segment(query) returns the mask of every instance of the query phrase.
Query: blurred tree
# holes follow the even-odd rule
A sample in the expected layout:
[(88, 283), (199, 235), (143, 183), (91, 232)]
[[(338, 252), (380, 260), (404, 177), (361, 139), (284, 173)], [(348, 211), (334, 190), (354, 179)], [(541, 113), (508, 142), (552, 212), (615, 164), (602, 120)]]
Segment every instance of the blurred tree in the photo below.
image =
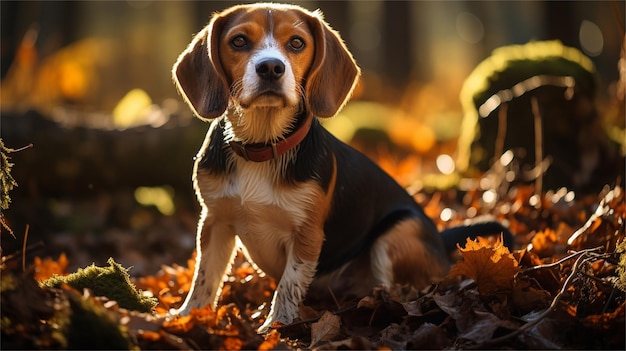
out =
[(575, 14), (575, 6), (577, 6), (574, 2), (566, 1), (546, 1), (544, 4), (546, 17), (547, 35), (548, 38), (558, 38), (565, 46), (578, 47), (578, 31), (571, 29), (576, 28), (577, 29), (580, 24), (576, 15)]
[(384, 39), (382, 48), (384, 53), (380, 67), (382, 73), (393, 83), (394, 87), (403, 90), (408, 84), (412, 78), (409, 71), (413, 64), (413, 54), (412, 41), (413, 31), (410, 25), (411, 19), (411, 2), (401, 1), (384, 1), (384, 7), (383, 32), (382, 36)]

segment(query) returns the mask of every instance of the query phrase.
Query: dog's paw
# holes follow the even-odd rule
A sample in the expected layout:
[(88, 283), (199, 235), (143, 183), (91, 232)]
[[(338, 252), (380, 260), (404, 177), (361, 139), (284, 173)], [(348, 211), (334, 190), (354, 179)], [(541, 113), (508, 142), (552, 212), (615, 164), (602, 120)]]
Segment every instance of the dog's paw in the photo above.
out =
[(167, 315), (167, 316), (172, 317), (181, 316), (185, 316), (189, 315), (191, 308), (188, 308), (184, 306), (182, 306), (176, 309), (173, 308), (168, 310)]
[(272, 329), (276, 329), (281, 327), (292, 323), (298, 317), (297, 312), (289, 311), (285, 310), (275, 311), (272, 309), (268, 315), (264, 323), (257, 330), (259, 334), (266, 333)]
[(269, 318), (257, 329), (257, 333), (262, 334), (264, 334), (268, 332), (273, 329), (277, 329), (282, 327), (287, 324), (284, 324), (279, 321), (275, 321)]

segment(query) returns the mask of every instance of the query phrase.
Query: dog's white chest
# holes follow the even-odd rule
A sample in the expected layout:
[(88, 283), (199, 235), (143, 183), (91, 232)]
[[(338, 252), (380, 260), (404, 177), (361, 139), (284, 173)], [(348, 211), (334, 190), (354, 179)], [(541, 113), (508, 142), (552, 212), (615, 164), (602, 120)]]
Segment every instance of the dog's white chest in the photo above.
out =
[(311, 197), (315, 196), (314, 185), (305, 183), (296, 187), (280, 185), (277, 179), (276, 171), (270, 163), (257, 163), (241, 161), (237, 165), (237, 171), (227, 177), (214, 177), (203, 175), (198, 176), (198, 186), (208, 211), (209, 220), (217, 225), (226, 225), (234, 229), (234, 234), (238, 235), (248, 255), (258, 267), (276, 278), (280, 277), (284, 269), (286, 256), (285, 246), (291, 244), (293, 233), (301, 228), (306, 220)]

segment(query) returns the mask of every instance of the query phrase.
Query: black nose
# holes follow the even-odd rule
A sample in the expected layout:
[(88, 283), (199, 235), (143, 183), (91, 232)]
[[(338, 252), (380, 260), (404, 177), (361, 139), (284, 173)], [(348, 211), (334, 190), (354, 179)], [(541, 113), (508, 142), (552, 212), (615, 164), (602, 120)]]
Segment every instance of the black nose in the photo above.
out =
[(256, 68), (256, 72), (258, 76), (265, 80), (276, 80), (280, 78), (284, 74), (285, 70), (285, 66), (283, 62), (278, 59), (273, 58), (271, 59), (266, 59), (261, 61), (257, 63)]

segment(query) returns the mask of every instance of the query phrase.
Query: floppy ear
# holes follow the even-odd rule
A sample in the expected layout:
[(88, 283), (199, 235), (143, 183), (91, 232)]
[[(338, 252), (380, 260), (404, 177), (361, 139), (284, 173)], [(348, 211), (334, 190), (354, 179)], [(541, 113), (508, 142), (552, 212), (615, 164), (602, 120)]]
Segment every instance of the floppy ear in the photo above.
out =
[(189, 45), (181, 54), (173, 67), (173, 79), (177, 89), (198, 117), (209, 119), (221, 116), (227, 108), (229, 97), (227, 84), (224, 78), (223, 70), (217, 54), (217, 47), (219, 47), (219, 37), (223, 21), (221, 17), (215, 16), (207, 26), (197, 34)]
[(306, 82), (305, 90), (307, 107), (316, 117), (333, 117), (344, 106), (353, 90), (360, 75), (360, 70), (337, 32), (331, 28), (323, 19), (319, 10), (310, 15), (310, 25), (314, 35), (315, 45), (315, 57)]

